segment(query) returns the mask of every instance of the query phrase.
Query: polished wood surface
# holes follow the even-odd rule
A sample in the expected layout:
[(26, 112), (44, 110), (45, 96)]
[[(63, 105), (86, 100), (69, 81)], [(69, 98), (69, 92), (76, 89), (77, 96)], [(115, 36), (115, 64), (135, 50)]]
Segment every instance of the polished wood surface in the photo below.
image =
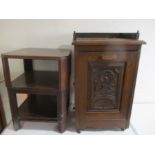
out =
[[(75, 53), (75, 94), (76, 116), (76, 128), (79, 133), (81, 129), (82, 130), (88, 128), (118, 128), (125, 129), (129, 127), (130, 118), (134, 93), (134, 90), (140, 54), (141, 45), (146, 42), (138, 41), (139, 33), (127, 33), (123, 34), (117, 33), (102, 34), (94, 33), (90, 34), (78, 33), (74, 33), (73, 41), (74, 45)], [(118, 39), (114, 38), (118, 35)], [(102, 37), (102, 39), (98, 39), (98, 37)], [(123, 35), (123, 38), (119, 37)], [(107, 40), (107, 36), (109, 37)]]
[[(21, 49), (14, 51), (2, 54), (2, 58), (3, 68), (6, 86), (7, 86), (10, 104), (14, 129), (17, 130), (21, 128), (20, 121), (22, 119), (35, 120), (54, 121), (54, 120), (58, 122), (58, 128), (60, 132), (64, 132), (66, 129), (67, 115), (69, 103), (69, 88), (70, 66), (71, 54), (69, 50), (54, 49), (32, 48), (24, 48), (26, 49)], [(25, 72), (11, 82), (10, 74), (10, 70), (8, 60), (12, 58), (23, 59), (24, 65), (24, 70)], [(56, 60), (58, 63), (58, 71), (34, 71), (33, 66), (33, 60)], [(16, 93), (24, 93), (28, 94), (28, 99), (18, 108)]]
[(125, 45), (123, 46), (128, 45), (138, 45), (145, 44), (145, 42), (141, 40), (132, 39), (128, 39), (112, 38), (77, 38), (74, 42), (73, 40), (73, 44), (78, 45)]
[(129, 39), (138, 39), (139, 37), (139, 31), (136, 32), (138, 33), (102, 33), (98, 32), (100, 33), (94, 32), (90, 32), (84, 33), (86, 32), (80, 33), (78, 32), (77, 34), (74, 30), (73, 36), (73, 40), (76, 40), (78, 38), (114, 38)]
[(53, 91), (58, 91), (59, 84), (59, 80), (58, 77), (59, 79), (58, 71), (35, 71), (31, 72), (28, 72), (24, 73), (18, 77), (14, 80), (12, 82), (12, 88), (15, 89), (40, 89), (45, 90), (45, 89)]
[(24, 49), (19, 49), (14, 51), (8, 52), (6, 52), (1, 55), (6, 56), (9, 58), (17, 58), (32, 59), (30, 58), (35, 59), (46, 59), (50, 60), (63, 58), (68, 56), (70, 55), (70, 51), (69, 50), (61, 49), (39, 48), (22, 48)]

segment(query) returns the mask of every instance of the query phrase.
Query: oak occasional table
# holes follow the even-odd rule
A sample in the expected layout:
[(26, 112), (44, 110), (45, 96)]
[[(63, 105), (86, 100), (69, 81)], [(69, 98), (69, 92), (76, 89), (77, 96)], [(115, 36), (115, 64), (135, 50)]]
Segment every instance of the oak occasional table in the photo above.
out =
[[(26, 49), (21, 49), (14, 51), (2, 54), (2, 59), (5, 81), (8, 92), (10, 103), (11, 110), (14, 129), (17, 130), (21, 127), (20, 120), (29, 120), (50, 121), (58, 121), (58, 129), (60, 132), (64, 132), (66, 128), (67, 112), (69, 104), (69, 86), (70, 64), (70, 56), (71, 52), (69, 50), (38, 48), (24, 48)], [(33, 64), (34, 60), (42, 60), (47, 61), (45, 60), (57, 61), (58, 65), (58, 71), (35, 71)], [(9, 59), (23, 59), (24, 65), (24, 73), (17, 77), (16, 79), (12, 80), (10, 74)], [(27, 97), (22, 104), (18, 107), (17, 98), (17, 93), (22, 93), (27, 94)]]

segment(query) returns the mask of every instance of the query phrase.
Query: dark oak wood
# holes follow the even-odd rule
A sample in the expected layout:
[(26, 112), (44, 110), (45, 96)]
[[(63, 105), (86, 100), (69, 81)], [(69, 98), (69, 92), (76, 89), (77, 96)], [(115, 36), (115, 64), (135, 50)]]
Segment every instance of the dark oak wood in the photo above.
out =
[(24, 61), (24, 68), (25, 72), (32, 72), (33, 70), (33, 63), (32, 59), (26, 59), (22, 60)]
[(57, 96), (41, 95), (32, 95), (32, 94), (28, 96), (28, 97), (24, 102), (19, 108), (19, 119), (22, 120), (38, 120), (57, 121), (57, 110), (56, 112), (57, 106)]
[(0, 134), (2, 131), (6, 126), (6, 120), (3, 106), (1, 96), (0, 94)]
[[(68, 50), (56, 49), (34, 48), (25, 48), (14, 51), (2, 54), (2, 58), (4, 74), (6, 84), (8, 91), (11, 110), (13, 123), (15, 130), (21, 128), (20, 120), (35, 120), (54, 121), (58, 121), (58, 128), (60, 132), (64, 132), (66, 128), (67, 112), (69, 103), (69, 88), (70, 66), (70, 56), (71, 52)], [(59, 71), (33, 71), (33, 60), (54, 60), (58, 61), (59, 67)], [(25, 72), (15, 79), (11, 81), (9, 64), (7, 59), (23, 59), (24, 63), (24, 70)], [(17, 100), (16, 93), (28, 93), (28, 98), (24, 101), (20, 107), (17, 106)]]
[(85, 33), (86, 32), (82, 33), (76, 33), (74, 30), (73, 39), (74, 40), (76, 40), (78, 38), (99, 38), (97, 37), (106, 38), (114, 38), (129, 39), (139, 39), (139, 31), (136, 32), (138, 33), (96, 33), (92, 32), (94, 33), (91, 32), (87, 33), (89, 32)]
[(31, 59), (35, 60), (33, 59), (42, 60), (58, 60), (67, 58), (70, 54), (70, 51), (65, 49), (56, 49), (40, 48), (22, 48), (24, 49), (19, 49), (14, 51), (8, 52), (7, 51), (4, 55), (3, 53), (2, 56), (5, 55), (8, 57), (6, 58), (26, 59)]
[(68, 76), (70, 71), (69, 70), (69, 65), (70, 61), (68, 56), (68, 61), (63, 61), (65, 60), (59, 61), (59, 71), (60, 69), (59, 75), (59, 79), (60, 83), (59, 84), (59, 88), (61, 91), (59, 92), (59, 96), (58, 101), (59, 99), (58, 109), (59, 113), (58, 111), (58, 118), (60, 122), (59, 124), (59, 128), (61, 131), (62, 132), (64, 131), (66, 127), (67, 115), (67, 107), (68, 107), (67, 103), (69, 100), (69, 87), (67, 87), (69, 84), (69, 76)]
[(11, 111), (13, 124), (15, 130), (17, 130), (21, 128), (20, 120), (19, 119), (18, 106), (16, 93), (13, 91), (12, 92), (10, 88), (7, 88), (8, 92), (9, 99)]
[(90, 34), (78, 33), (74, 33), (74, 38), (73, 42), (75, 51), (75, 94), (76, 116), (76, 128), (79, 133), (81, 129), (92, 128), (118, 128), (125, 129), (129, 127), (129, 122), (131, 113), (132, 105), (133, 98), (139, 59), (141, 46), (146, 42), (138, 40), (139, 33), (123, 33), (116, 34), (118, 33), (100, 33), (102, 34), (94, 33)]
[(11, 80), (10, 71), (9, 64), (7, 56), (3, 55), (1, 55), (3, 67), (3, 70), (5, 81), (6, 86), (9, 87), (11, 86)]
[(126, 45), (138, 45), (145, 44), (145, 42), (140, 40), (131, 39), (127, 39), (113, 38), (77, 38), (73, 43), (73, 44), (82, 46), (83, 44), (83, 46), (86, 45), (92, 45), (90, 46), (95, 45), (99, 45), (97, 46), (102, 45), (122, 45), (123, 43), (124, 47)]
[(59, 79), (58, 71), (34, 71), (32, 72), (28, 72), (24, 73), (18, 77), (14, 80), (12, 82), (12, 88), (15, 89), (32, 89), (36, 90), (39, 89), (43, 91), (47, 90), (52, 92), (53, 91), (58, 91), (59, 85), (59, 81), (58, 77)]

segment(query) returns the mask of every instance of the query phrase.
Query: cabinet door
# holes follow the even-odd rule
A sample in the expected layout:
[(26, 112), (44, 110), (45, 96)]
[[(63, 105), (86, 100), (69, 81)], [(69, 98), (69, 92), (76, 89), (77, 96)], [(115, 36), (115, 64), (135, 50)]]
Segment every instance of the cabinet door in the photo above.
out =
[(131, 106), (132, 100), (132, 92), (134, 88), (135, 78), (135, 74), (138, 56), (137, 52), (121, 52), (78, 52), (76, 64), (77, 73), (76, 76), (76, 102), (77, 110), (79, 114), (78, 119), (82, 122), (93, 120), (112, 119), (125, 119), (128, 117)]

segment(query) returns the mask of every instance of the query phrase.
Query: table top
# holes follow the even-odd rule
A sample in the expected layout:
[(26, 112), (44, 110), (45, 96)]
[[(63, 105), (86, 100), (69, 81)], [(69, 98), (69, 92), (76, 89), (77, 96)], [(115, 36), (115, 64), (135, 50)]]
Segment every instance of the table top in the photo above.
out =
[(73, 41), (73, 44), (78, 45), (138, 45), (145, 44), (145, 42), (143, 40), (129, 39), (111, 38), (95, 38), (91, 37), (93, 38), (78, 38)]
[(60, 49), (44, 48), (22, 48), (24, 49), (19, 49), (14, 51), (3, 53), (2, 56), (5, 56), (9, 58), (23, 58), (23, 59), (25, 58), (30, 59), (28, 58), (33, 59), (59, 59), (67, 57), (71, 54), (71, 51), (69, 50), (64, 49)]

